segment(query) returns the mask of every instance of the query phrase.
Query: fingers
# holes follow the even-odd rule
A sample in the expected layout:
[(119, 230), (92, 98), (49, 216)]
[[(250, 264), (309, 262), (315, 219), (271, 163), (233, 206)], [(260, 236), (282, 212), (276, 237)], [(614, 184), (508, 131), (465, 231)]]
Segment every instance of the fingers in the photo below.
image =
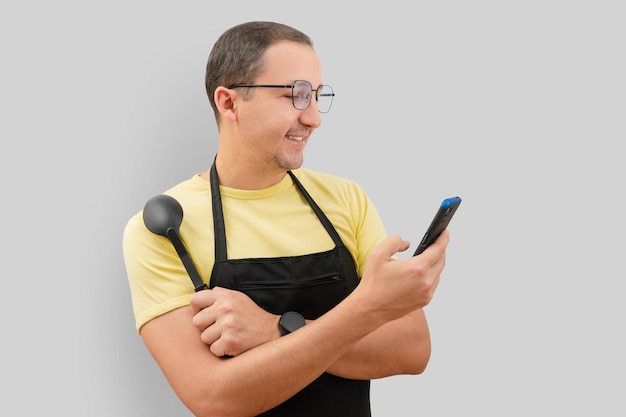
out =
[(411, 244), (406, 240), (402, 239), (399, 235), (395, 234), (391, 234), (385, 239), (376, 246), (372, 251), (372, 256), (380, 258), (389, 258), (399, 252), (406, 251)]
[(428, 266), (433, 266), (440, 262), (441, 262), (442, 258), (445, 259), (446, 250), (449, 242), (449, 230), (444, 230), (438, 238), (426, 249), (419, 255), (416, 257), (426, 262)]
[(432, 245), (419, 255), (413, 257), (413, 261), (421, 265), (414, 270), (423, 284), (422, 290), (425, 297), (425, 305), (427, 305), (433, 297), (436, 289), (438, 286), (441, 278), (441, 274), (445, 266), (446, 260), (446, 251), (449, 240), (449, 232), (445, 229), (442, 233)]
[(230, 290), (220, 287), (215, 287), (212, 289), (208, 289), (199, 291), (193, 294), (190, 299), (190, 305), (194, 314), (197, 314), (199, 311), (212, 306), (222, 297), (230, 291)]
[(192, 324), (201, 331), (200, 338), (204, 344), (209, 345), (211, 351), (217, 356), (222, 356), (225, 354), (224, 349), (220, 344), (220, 339), (222, 336), (222, 330), (217, 324), (219, 309), (217, 302), (219, 295), (221, 289), (215, 288), (210, 290), (203, 290), (193, 294), (190, 300), (190, 305), (193, 315)]
[(270, 339), (277, 330), (276, 326), (272, 326), (274, 331), (269, 337), (261, 330), (267, 328), (268, 319), (264, 316), (259, 314), (259, 310), (264, 311), (247, 296), (241, 292), (224, 288), (216, 287), (212, 289), (200, 291), (192, 295), (190, 302), (193, 314), (192, 323), (200, 332), (200, 340), (209, 346), (211, 351), (217, 356), (232, 355), (237, 355)]
[(203, 332), (203, 341), (205, 337), (210, 338), (210, 334), (205, 336), (205, 330), (214, 324), (217, 319), (217, 313), (215, 308), (210, 308), (216, 305), (215, 304), (218, 298), (214, 290), (202, 290), (192, 295), (190, 302), (190, 306), (192, 310), (193, 317), (192, 321), (193, 325)]
[(443, 246), (445, 249), (448, 245), (449, 241), (450, 233), (448, 229), (445, 229), (440, 235), (434, 243)]
[(191, 296), (190, 301), (190, 306), (194, 315), (198, 313), (201, 310), (212, 305), (216, 300), (213, 289), (209, 290), (202, 290), (195, 293)]

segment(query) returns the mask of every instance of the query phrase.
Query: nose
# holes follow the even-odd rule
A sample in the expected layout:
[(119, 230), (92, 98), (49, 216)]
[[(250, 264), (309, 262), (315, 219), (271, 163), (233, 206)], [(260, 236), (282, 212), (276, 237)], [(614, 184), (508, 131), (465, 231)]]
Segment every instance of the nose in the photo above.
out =
[(321, 118), (319, 110), (317, 106), (317, 101), (313, 98), (310, 103), (306, 110), (300, 110), (300, 115), (299, 119), (301, 123), (310, 127), (314, 129), (321, 125)]

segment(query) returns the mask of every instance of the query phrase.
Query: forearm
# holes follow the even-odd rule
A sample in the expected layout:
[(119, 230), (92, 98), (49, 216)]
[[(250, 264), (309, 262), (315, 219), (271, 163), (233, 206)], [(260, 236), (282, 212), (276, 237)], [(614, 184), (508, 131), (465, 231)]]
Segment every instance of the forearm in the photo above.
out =
[[(191, 319), (189, 310), (185, 308), (166, 314), (143, 327), (142, 334), (147, 345), (179, 397), (196, 416), (221, 416), (256, 415), (281, 403), (306, 386), (321, 374), (363, 337), (381, 325), (383, 321), (371, 320), (372, 315), (358, 308), (359, 303), (347, 301), (315, 322), (289, 335), (269, 342), (229, 359), (219, 359), (210, 352), (208, 346), (200, 341), (196, 329), (191, 326), (179, 327)], [(353, 323), (347, 330), (344, 323)]]
[[(290, 334), (261, 344), (229, 359), (220, 359), (200, 337), (201, 330), (193, 323), (199, 312), (207, 312), (208, 306), (200, 301), (193, 308), (181, 308), (157, 317), (142, 327), (141, 336), (179, 397), (196, 416), (237, 416), (256, 415), (285, 401), (329, 369), (352, 378), (362, 376), (368, 378), (407, 370), (422, 371), (430, 346), (425, 344), (427, 327), (418, 325), (422, 333), (408, 331), (411, 317), (419, 317), (422, 308), (432, 299), (445, 258), (446, 232), (421, 255), (404, 260), (396, 260), (390, 256), (408, 247), (408, 243), (393, 235), (371, 252), (368, 267), (358, 286), (347, 298), (317, 320)], [(408, 355), (413, 342), (422, 340), (423, 352), (414, 356)], [(207, 296), (201, 291), (192, 296), (192, 305)], [(375, 364), (376, 371), (359, 374), (368, 363)], [(407, 332), (412, 335), (405, 340), (397, 339)], [(390, 362), (382, 367), (377, 362)]]
[(353, 379), (372, 379), (401, 374), (421, 374), (427, 366), (430, 357), (431, 347), (429, 330), (423, 310), (419, 309), (399, 319), (387, 323), (363, 338), (328, 368), (327, 372), (341, 377)]

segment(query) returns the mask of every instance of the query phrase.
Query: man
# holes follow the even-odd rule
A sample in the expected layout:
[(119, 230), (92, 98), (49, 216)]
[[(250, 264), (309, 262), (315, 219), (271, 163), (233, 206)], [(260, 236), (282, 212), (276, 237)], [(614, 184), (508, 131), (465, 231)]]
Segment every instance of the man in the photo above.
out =
[(430, 335), (422, 308), (431, 301), (444, 266), (448, 235), (447, 231), (421, 255), (401, 260), (393, 255), (410, 247), (408, 242), (393, 234), (387, 237), (375, 207), (355, 182), (303, 168), (303, 149), (321, 121), (320, 113), (328, 111), (334, 95), (332, 88), (323, 84), (321, 64), (308, 36), (286, 25), (269, 22), (250, 22), (228, 29), (215, 43), (207, 64), (206, 87), (219, 129), (218, 152), (210, 168), (165, 192), (179, 201), (185, 213), (180, 233), (198, 270), (210, 288), (196, 292), (170, 241), (147, 230), (139, 213), (130, 220), (124, 232), (124, 251), (137, 328), (150, 352), (180, 399), (196, 416), (370, 416), (369, 380), (393, 375), (422, 373), (430, 357)]

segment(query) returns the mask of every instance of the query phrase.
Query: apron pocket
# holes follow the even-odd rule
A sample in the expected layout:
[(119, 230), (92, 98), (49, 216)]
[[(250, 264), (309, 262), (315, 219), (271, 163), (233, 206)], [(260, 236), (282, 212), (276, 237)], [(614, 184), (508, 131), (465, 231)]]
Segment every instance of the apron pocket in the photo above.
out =
[(280, 315), (288, 311), (297, 311), (308, 319), (316, 319), (339, 303), (346, 295), (344, 282), (339, 275), (334, 274), (300, 278), (296, 280), (271, 280), (239, 282), (237, 289), (245, 293), (262, 308), (274, 314)]

